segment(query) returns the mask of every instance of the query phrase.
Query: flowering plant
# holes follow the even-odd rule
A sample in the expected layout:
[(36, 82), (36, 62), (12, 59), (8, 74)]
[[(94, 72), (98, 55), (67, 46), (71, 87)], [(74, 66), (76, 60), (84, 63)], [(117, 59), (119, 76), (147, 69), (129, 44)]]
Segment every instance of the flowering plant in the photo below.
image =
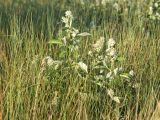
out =
[[(116, 41), (112, 38), (110, 38), (107, 42), (104, 37), (99, 37), (101, 38), (95, 42), (97, 43), (92, 44), (92, 48), (88, 51), (88, 54), (90, 58), (90, 64), (87, 64), (83, 62), (81, 57), (79, 54), (80, 46), (80, 42), (79, 38), (82, 37), (91, 35), (87, 32), (79, 33), (79, 30), (75, 29), (72, 25), (73, 17), (71, 11), (66, 11), (64, 17), (62, 17), (62, 21), (64, 24), (64, 33), (60, 36), (59, 40), (50, 40), (49, 43), (59, 45), (60, 52), (58, 57), (62, 60), (53, 60), (52, 57), (48, 56), (43, 59), (42, 64), (45, 65), (49, 66), (48, 75), (50, 79), (54, 79), (54, 74), (59, 68), (62, 72), (64, 70), (72, 71), (72, 74), (77, 74), (77, 76), (84, 80), (91, 79), (91, 81), (86, 81), (90, 84), (90, 82), (94, 84), (94, 85), (98, 85), (100, 88), (104, 88), (108, 91), (107, 92), (111, 99), (118, 103), (120, 103), (119, 97), (116, 96), (113, 90), (115, 86), (118, 86), (125, 83), (123, 82), (130, 82), (131, 78), (135, 75), (132, 69), (129, 73), (125, 73), (123, 67), (118, 63), (120, 63), (122, 59), (118, 54), (116, 50)], [(54, 69), (49, 69), (52, 68)]]
[(152, 2), (149, 8), (148, 14), (150, 19), (155, 20), (160, 20), (160, 0), (159, 0)]

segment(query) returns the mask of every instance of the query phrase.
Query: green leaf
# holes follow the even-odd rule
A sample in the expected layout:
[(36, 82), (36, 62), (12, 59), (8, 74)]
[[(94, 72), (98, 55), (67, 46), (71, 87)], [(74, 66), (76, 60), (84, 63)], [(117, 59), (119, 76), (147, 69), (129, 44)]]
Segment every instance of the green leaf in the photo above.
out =
[(62, 45), (64, 43), (60, 40), (51, 40), (47, 43), (54, 44)]
[(130, 78), (128, 73), (124, 73), (120, 74), (121, 77), (129, 79)]

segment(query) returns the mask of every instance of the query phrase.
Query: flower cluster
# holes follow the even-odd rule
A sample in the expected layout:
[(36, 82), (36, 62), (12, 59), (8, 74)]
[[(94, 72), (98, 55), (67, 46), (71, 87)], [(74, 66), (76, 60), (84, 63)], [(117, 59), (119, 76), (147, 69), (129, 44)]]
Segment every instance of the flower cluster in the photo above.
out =
[[(62, 21), (65, 25), (66, 33), (63, 37), (62, 39), (65, 46), (66, 44), (67, 46), (67, 42), (72, 41), (74, 40), (74, 42), (76, 42), (76, 40), (73, 39), (75, 39), (75, 38), (79, 32), (78, 30), (72, 27), (73, 16), (71, 11), (67, 11), (66, 10), (65, 15), (66, 16), (62, 17)], [(71, 44), (73, 43), (68, 43)]]
[(100, 37), (100, 38), (96, 43), (92, 45), (94, 51), (99, 52), (101, 51), (104, 45), (104, 41), (105, 43), (104, 38), (105, 37)]
[(71, 28), (72, 26), (72, 24), (73, 16), (71, 11), (66, 11), (65, 13), (65, 17), (62, 17), (62, 22), (65, 23), (65, 27), (67, 28)]
[(117, 56), (116, 53), (115, 45), (116, 43), (114, 39), (112, 38), (110, 38), (108, 42), (108, 49), (106, 51), (106, 55), (111, 57), (113, 61), (114, 60), (115, 60)]
[[(116, 97), (114, 94), (113, 89), (112, 91), (112, 86), (110, 86), (110, 83), (114, 83), (117, 84), (121, 81), (130, 81), (130, 80), (134, 75), (134, 73), (132, 69), (129, 73), (125, 73), (124, 68), (118, 63), (118, 59), (119, 57), (116, 50), (116, 41), (112, 38), (105, 42), (105, 38), (104, 37), (100, 37), (100, 38), (97, 42), (92, 45), (92, 49), (94, 50), (89, 51), (88, 55), (89, 55), (93, 58), (92, 67), (93, 71), (97, 72), (94, 75), (94, 83), (101, 87), (105, 88), (106, 86), (109, 87), (108, 90), (108, 94), (112, 100), (113, 100), (118, 103), (120, 102), (119, 97)], [(108, 44), (105, 44), (106, 43)], [(123, 79), (125, 80), (122, 80)]]
[(154, 2), (153, 1), (149, 8), (148, 12), (149, 16), (150, 19), (155, 20), (160, 20), (160, 0), (158, 0)]
[(48, 66), (49, 67), (54, 66), (54, 69), (57, 70), (58, 68), (62, 63), (62, 61), (56, 60), (52, 60), (54, 59), (50, 56), (46, 56), (48, 57), (43, 58), (41, 64), (42, 68), (44, 68), (44, 69)]
[[(107, 41), (106, 42), (104, 37), (100, 37), (93, 45), (92, 43), (92, 49), (89, 50), (88, 54), (90, 57), (90, 61), (88, 61), (89, 65), (83, 62), (82, 58), (79, 54), (80, 42), (79, 37), (89, 36), (90, 34), (86, 32), (81, 33), (76, 29), (72, 26), (73, 16), (71, 11), (66, 11), (64, 17), (62, 17), (62, 22), (65, 24), (64, 27), (65, 28), (63, 33), (65, 33), (60, 36), (59, 40), (52, 40), (49, 42), (57, 45), (58, 43), (59, 47), (60, 51), (59, 50), (60, 56), (65, 56), (61, 58), (63, 60), (53, 60), (53, 58), (49, 56), (45, 57), (42, 61), (42, 66), (44, 67), (48, 66), (53, 68), (55, 68), (50, 70), (57, 70), (61, 65), (61, 70), (66, 69), (69, 71), (74, 69), (74, 74), (76, 74), (83, 79), (86, 79), (91, 78), (92, 82), (93, 83), (101, 87), (106, 88), (111, 99), (118, 103), (120, 103), (119, 97), (116, 97), (115, 94), (112, 89), (112, 85), (109, 84), (116, 81), (116, 80), (121, 81), (121, 79), (127, 79), (128, 82), (130, 78), (134, 76), (134, 72), (132, 71), (126, 74), (123, 69), (120, 65), (116, 63), (118, 58), (118, 55), (116, 49), (116, 41), (112, 38), (111, 38)], [(53, 76), (52, 72), (48, 74)]]
[[(77, 65), (81, 70), (87, 73), (88, 71), (87, 65), (81, 61), (80, 62), (76, 61), (79, 59), (79, 55), (76, 54), (78, 54), (80, 42), (79, 37), (83, 37), (91, 35), (90, 34), (86, 32), (80, 33), (78, 29), (77, 29), (72, 26), (73, 16), (71, 11), (66, 11), (64, 17), (62, 17), (62, 23), (64, 23), (64, 30), (62, 34), (58, 40), (50, 40), (49, 43), (59, 45), (60, 55), (63, 58), (61, 59), (65, 59), (68, 58), (68, 62), (67, 60), (54, 60), (49, 56), (45, 57), (42, 61), (42, 66), (46, 66), (53, 67), (54, 65), (54, 70), (57, 70), (61, 64), (65, 61), (65, 63), (69, 62), (68, 65), (72, 64), (73, 67), (74, 65), (76, 69)], [(62, 66), (65, 67), (67, 66)], [(68, 54), (69, 53), (71, 54)]]
[(61, 36), (63, 38), (61, 38), (63, 42), (63, 43), (65, 46), (69, 46), (71, 48), (71, 52), (78, 49), (79, 47), (79, 42), (80, 42), (78, 38), (78, 37), (83, 36), (83, 37), (85, 36), (89, 36), (90, 34), (86, 32), (82, 33), (80, 33), (78, 29), (77, 29), (72, 26), (73, 16), (71, 11), (67, 11), (66, 10), (65, 15), (66, 16), (62, 17), (62, 21), (65, 25), (65, 31), (66, 33)]

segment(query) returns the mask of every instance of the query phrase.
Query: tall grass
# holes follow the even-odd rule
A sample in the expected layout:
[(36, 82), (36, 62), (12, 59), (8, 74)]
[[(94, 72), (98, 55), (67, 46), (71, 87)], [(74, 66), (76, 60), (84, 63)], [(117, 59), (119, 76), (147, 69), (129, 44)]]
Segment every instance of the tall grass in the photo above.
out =
[[(4, 120), (26, 120), (30, 119), (37, 120), (43, 120), (47, 119), (52, 120), (68, 120), (72, 119), (79, 120), (98, 120), (102, 119), (107, 120), (116, 120), (120, 119), (133, 120), (158, 120), (160, 115), (159, 110), (160, 70), (160, 26), (159, 21), (153, 21), (146, 19), (147, 15), (144, 13), (143, 17), (138, 17), (136, 10), (139, 1), (132, 1), (132, 5), (127, 14), (118, 14), (108, 3), (108, 7), (100, 6), (95, 6), (88, 3), (82, 6), (78, 0), (73, 1), (67, 0), (56, 0), (43, 3), (44, 2), (18, 1), (13, 1), (5, 2), (1, 1), (0, 6), (0, 90), (1, 112)], [(46, 71), (43, 71), (41, 62), (45, 56), (50, 56), (56, 60), (61, 58), (59, 56), (60, 52), (57, 46), (53, 46), (47, 43), (51, 39), (58, 39), (58, 36), (63, 32), (63, 26), (61, 19), (67, 9), (73, 11), (74, 19), (73, 24), (78, 30), (90, 32), (91, 36), (89, 37), (80, 38), (83, 49), (80, 49), (79, 54), (84, 61), (88, 64), (91, 62), (91, 58), (88, 56), (88, 52), (94, 42), (96, 42), (102, 35), (107, 40), (112, 37), (116, 40), (118, 53), (126, 59), (120, 63), (126, 71), (133, 69), (135, 74), (133, 81), (135, 81), (139, 87), (135, 88), (126, 87), (125, 84), (119, 85), (113, 88), (115, 92), (120, 98), (120, 105), (110, 99), (105, 89), (91, 83), (92, 78), (88, 77), (80, 78), (72, 66), (55, 71), (46, 76)], [(148, 8), (148, 4), (141, 1), (140, 4), (145, 10)], [(93, 75), (96, 73), (89, 73), (88, 74)], [(121, 7), (125, 7), (124, 3)]]

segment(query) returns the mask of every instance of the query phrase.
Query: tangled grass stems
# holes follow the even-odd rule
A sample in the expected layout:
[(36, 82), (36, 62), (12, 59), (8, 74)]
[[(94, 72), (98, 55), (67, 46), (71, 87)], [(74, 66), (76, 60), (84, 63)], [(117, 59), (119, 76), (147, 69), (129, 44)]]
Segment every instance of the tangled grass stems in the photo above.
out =
[[(160, 68), (159, 64), (160, 48), (159, 34), (160, 28), (158, 18), (152, 19), (149, 14), (149, 9), (153, 4), (148, 1), (144, 2), (143, 0), (131, 2), (112, 2), (105, 5), (91, 3), (86, 1), (82, 4), (77, 0), (70, 2), (63, 0), (58, 2), (54, 1), (44, 4), (36, 2), (22, 2), (17, 3), (15, 0), (13, 4), (8, 3), (8, 8), (1, 4), (0, 25), (0, 46), (2, 45), (3, 55), (0, 50), (0, 82), (2, 97), (2, 115), (3, 119), (56, 119), (105, 119), (109, 120), (116, 119), (127, 119), (125, 120), (135, 119), (139, 120), (144, 119), (158, 119), (159, 101), (159, 88)], [(73, 11), (72, 28), (70, 23), (66, 22), (68, 26), (61, 22), (61, 17), (72, 14), (63, 15), (67, 9)], [(109, 38), (113, 38), (116, 44), (113, 48), (107, 51)], [(46, 61), (48, 65), (43, 74), (39, 75), (43, 65), (45, 66)], [(118, 63), (116, 59), (111, 67), (110, 60), (112, 56), (118, 59)], [(52, 45), (48, 44), (48, 39), (52, 41), (55, 44), (55, 39), (58, 44)], [(104, 40), (104, 46), (99, 46), (98, 41)], [(155, 16), (157, 11), (156, 4), (152, 15)], [(16, 5), (24, 6), (22, 7), (16, 7)], [(82, 35), (80, 31), (85, 31)], [(107, 79), (103, 77), (107, 75)], [(41, 61), (45, 58), (43, 63)], [(122, 75), (120, 71), (124, 72)], [(106, 67), (104, 60), (106, 61)], [(99, 48), (94, 50), (94, 48)]]

